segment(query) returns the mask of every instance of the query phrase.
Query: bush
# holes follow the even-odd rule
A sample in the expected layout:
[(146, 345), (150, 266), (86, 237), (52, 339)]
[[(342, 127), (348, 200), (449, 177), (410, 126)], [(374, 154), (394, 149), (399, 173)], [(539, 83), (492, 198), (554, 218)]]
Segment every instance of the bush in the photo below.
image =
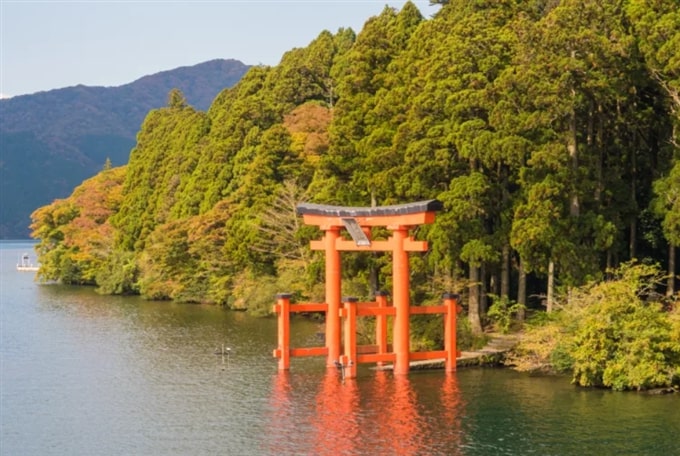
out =
[(493, 299), (493, 303), (490, 307), (487, 313), (487, 317), (492, 321), (496, 330), (506, 335), (512, 328), (514, 324), (522, 324), (519, 320), (519, 315), (524, 313), (526, 307), (522, 304), (511, 301), (506, 297), (501, 298), (493, 295), (488, 295)]
[(546, 313), (541, 312), (535, 314), (525, 323), (525, 332), (521, 338), (519, 343), (511, 352), (506, 355), (505, 364), (512, 366), (517, 370), (527, 372), (555, 373), (571, 370), (573, 362), (568, 354), (567, 342), (565, 321), (567, 317), (565, 313), (559, 312)]
[(457, 319), (457, 339), (456, 343), (458, 350), (475, 350), (483, 348), (487, 343), (489, 339), (489, 336), (485, 334), (475, 334), (472, 330), (471, 326), (467, 318), (463, 318), (459, 315)]
[(677, 383), (680, 376), (680, 325), (677, 308), (671, 312), (665, 311), (653, 289), (663, 279), (657, 266), (626, 264), (614, 273), (614, 279), (588, 285), (572, 291), (569, 296), (569, 302), (538, 326), (529, 326), (520, 344), (511, 359), (519, 370), (539, 369), (556, 371), (571, 370), (574, 383), (583, 386), (595, 386), (608, 387), (616, 390), (643, 389), (669, 386)]

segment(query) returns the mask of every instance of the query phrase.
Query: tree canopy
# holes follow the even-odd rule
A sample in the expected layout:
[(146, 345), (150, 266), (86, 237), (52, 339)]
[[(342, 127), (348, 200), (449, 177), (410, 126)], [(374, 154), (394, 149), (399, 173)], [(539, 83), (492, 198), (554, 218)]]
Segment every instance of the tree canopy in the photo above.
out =
[[(430, 240), (430, 252), (412, 256), (414, 293), (422, 303), (436, 298), (443, 291), (462, 292), (473, 330), (481, 331), (491, 295), (536, 309), (552, 305), (553, 289), (568, 290), (607, 276), (608, 269), (631, 259), (660, 264), (675, 278), (674, 251), (680, 241), (679, 151), (680, 27), (676, 0), (535, 1), (508, 0), (502, 1), (445, 1), (433, 18), (424, 18), (411, 1), (398, 11), (389, 7), (367, 21), (362, 30), (323, 31), (307, 47), (288, 50), (277, 67), (255, 66), (233, 87), (223, 90), (205, 113), (188, 106), (180, 90), (170, 92), (167, 106), (147, 113), (126, 167), (107, 169), (74, 191), (72, 196), (34, 211), (32, 233), (39, 241), (43, 279), (96, 285), (106, 293), (139, 293), (150, 298), (213, 303), (263, 311), (278, 288), (304, 298), (318, 298), (324, 260), (305, 249), (318, 232), (299, 223), (294, 212), (294, 200), (357, 206), (393, 204), (436, 198), (445, 204), (434, 225), (418, 229), (417, 237)], [(390, 264), (384, 257), (355, 254), (343, 257), (344, 272), (353, 291), (369, 295), (378, 283), (390, 285)], [(256, 298), (259, 284), (270, 294)], [(674, 292), (674, 278), (666, 286)]]

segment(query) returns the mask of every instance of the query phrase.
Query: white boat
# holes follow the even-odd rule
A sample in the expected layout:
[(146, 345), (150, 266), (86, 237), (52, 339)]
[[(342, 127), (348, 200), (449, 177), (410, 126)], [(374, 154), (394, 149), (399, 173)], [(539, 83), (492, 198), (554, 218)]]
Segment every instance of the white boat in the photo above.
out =
[(33, 265), (31, 261), (30, 260), (28, 253), (24, 253), (21, 258), (19, 263), (17, 263), (17, 270), (20, 271), (38, 271), (39, 269), (38, 265)]

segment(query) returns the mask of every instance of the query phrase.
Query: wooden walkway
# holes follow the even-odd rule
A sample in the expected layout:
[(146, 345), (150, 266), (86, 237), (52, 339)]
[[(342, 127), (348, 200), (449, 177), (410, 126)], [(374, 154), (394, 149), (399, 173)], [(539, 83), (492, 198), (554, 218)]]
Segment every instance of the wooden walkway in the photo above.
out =
[[(484, 347), (478, 350), (470, 351), (462, 351), (461, 356), (457, 358), (457, 367), (465, 367), (485, 365), (492, 365), (500, 363), (503, 359), (505, 354), (517, 344), (519, 339), (516, 334), (506, 334), (494, 333), (490, 335), (490, 339)], [(409, 363), (411, 370), (420, 370), (443, 369), (446, 361), (442, 358), (433, 360), (413, 361)], [(386, 365), (375, 367), (379, 370), (393, 370), (393, 365)]]

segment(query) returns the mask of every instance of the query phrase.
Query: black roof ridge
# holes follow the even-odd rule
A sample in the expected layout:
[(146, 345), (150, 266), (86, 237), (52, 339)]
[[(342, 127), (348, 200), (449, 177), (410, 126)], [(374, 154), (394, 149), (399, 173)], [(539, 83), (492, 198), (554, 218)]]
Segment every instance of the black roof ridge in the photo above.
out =
[(296, 208), (298, 215), (306, 215), (304, 214), (326, 216), (349, 217), (383, 216), (402, 215), (424, 212), (438, 211), (443, 209), (443, 203), (437, 199), (428, 200), (410, 203), (373, 207), (355, 207), (339, 206), (310, 203), (299, 203)]

